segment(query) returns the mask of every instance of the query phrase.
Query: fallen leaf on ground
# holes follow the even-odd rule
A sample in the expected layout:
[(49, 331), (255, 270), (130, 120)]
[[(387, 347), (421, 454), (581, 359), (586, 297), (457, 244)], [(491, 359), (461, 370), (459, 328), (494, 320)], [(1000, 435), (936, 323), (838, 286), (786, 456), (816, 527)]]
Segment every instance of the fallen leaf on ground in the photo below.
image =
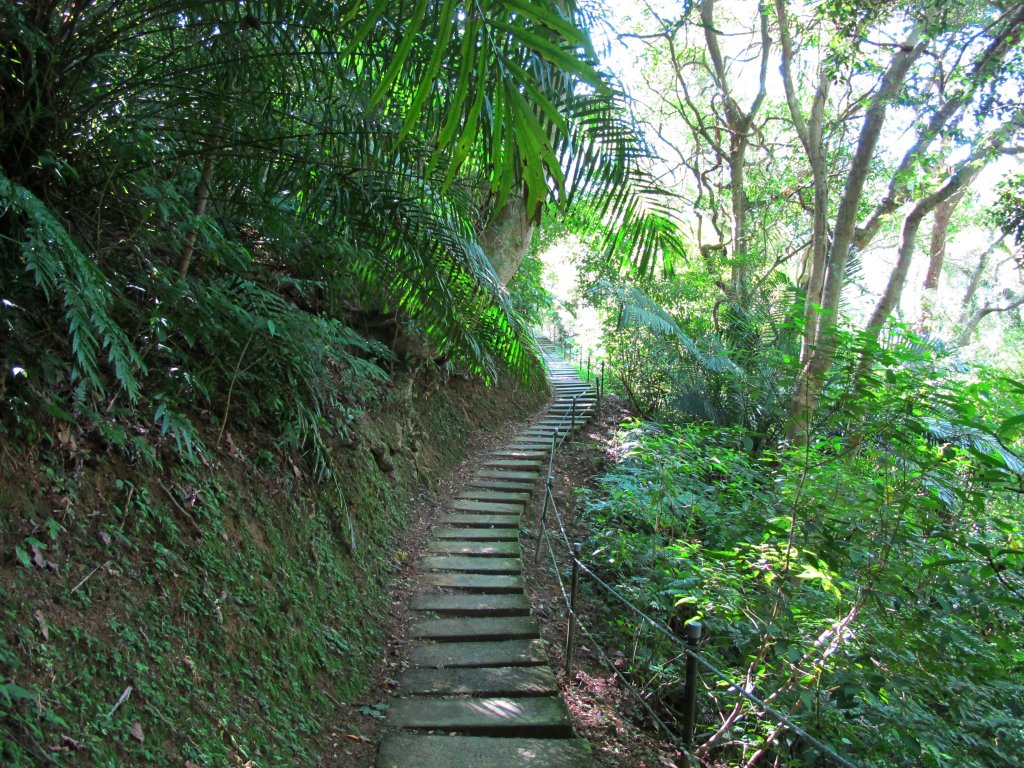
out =
[(41, 633), (45, 642), (49, 640), (49, 635), (48, 628), (43, 615), (41, 611), (37, 609), (33, 614), (39, 625)]

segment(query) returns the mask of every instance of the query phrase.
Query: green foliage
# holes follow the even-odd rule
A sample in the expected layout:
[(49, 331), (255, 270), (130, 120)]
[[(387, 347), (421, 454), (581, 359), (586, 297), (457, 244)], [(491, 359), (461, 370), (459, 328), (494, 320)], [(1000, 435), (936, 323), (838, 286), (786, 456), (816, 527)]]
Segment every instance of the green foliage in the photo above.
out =
[[(766, 450), (754, 456), (745, 430), (694, 424), (670, 428), (634, 422), (619, 440), (623, 458), (586, 499), (584, 515), (593, 533), (586, 546), (601, 575), (667, 624), (679, 617), (704, 621), (709, 631), (702, 653), (858, 764), (887, 766), (1002, 765), (1020, 753), (1024, 670), (1020, 653), (1024, 586), (1019, 497), (1024, 467), (1010, 445), (996, 443), (990, 424), (1006, 423), (1020, 406), (1019, 391), (986, 383), (947, 385), (932, 380), (930, 367), (904, 359), (883, 377), (876, 414), (869, 417), (872, 448), (850, 454), (841, 438), (820, 438), (800, 450)], [(611, 614), (608, 630), (625, 651), (634, 683), (642, 683), (667, 716), (677, 716), (682, 670), (675, 646), (619, 615)], [(700, 710), (704, 741), (727, 721), (728, 745), (720, 748), (722, 759), (733, 760), (733, 750), (765, 747), (789, 766), (816, 764), (813, 751), (797, 742), (767, 744), (773, 726), (744, 705), (730, 718), (737, 701), (708, 676)]]
[(528, 253), (523, 259), (518, 270), (508, 285), (509, 294), (516, 312), (528, 323), (535, 327), (539, 327), (554, 315), (555, 298), (545, 286), (544, 275), (545, 263), (534, 253)]
[(586, 298), (606, 316), (603, 342), (613, 374), (638, 414), (661, 419), (696, 419), (724, 425), (744, 425), (758, 445), (773, 442), (781, 435), (786, 412), (795, 330), (780, 307), (780, 298), (792, 293), (785, 277), (763, 281), (761, 290), (743, 308), (723, 300), (713, 305), (714, 321), (691, 309), (707, 299), (697, 275), (685, 280), (674, 278), (646, 282), (643, 287), (600, 279), (594, 280)]

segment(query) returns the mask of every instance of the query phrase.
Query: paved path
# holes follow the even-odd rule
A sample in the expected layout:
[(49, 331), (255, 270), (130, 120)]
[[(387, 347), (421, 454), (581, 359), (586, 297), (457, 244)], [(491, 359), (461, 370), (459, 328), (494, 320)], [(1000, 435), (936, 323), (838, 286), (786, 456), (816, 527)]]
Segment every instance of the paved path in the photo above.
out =
[(407, 669), (399, 678), (399, 697), (392, 701), (388, 716), (389, 731), (380, 743), (376, 768), (584, 768), (591, 765), (589, 743), (573, 736), (569, 712), (561, 698), (524, 589), (519, 531), (522, 516), (532, 491), (544, 474), (552, 437), (570, 433), (574, 398), (577, 405), (577, 428), (589, 415), (595, 401), (593, 392), (542, 338), (541, 346), (555, 398), (542, 416), (504, 446), (491, 453), (451, 502), (419, 563), (421, 591), (414, 597), (411, 608), (422, 616), (412, 626)]

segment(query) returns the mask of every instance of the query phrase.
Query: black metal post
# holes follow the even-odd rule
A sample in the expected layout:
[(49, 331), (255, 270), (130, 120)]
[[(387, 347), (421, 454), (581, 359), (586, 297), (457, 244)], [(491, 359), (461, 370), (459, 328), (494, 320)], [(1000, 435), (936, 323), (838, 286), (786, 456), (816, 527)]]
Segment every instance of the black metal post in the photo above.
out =
[(588, 352), (587, 360), (586, 373), (586, 378), (588, 382), (591, 377), (591, 354), (592, 353)]
[(570, 440), (574, 439), (575, 435), (576, 425), (577, 397), (572, 398), (571, 425)]
[(573, 560), (571, 580), (568, 625), (566, 648), (566, 664), (565, 668), (567, 679), (571, 681), (575, 644), (576, 620), (576, 614), (579, 574), (579, 558), (582, 548), (582, 544), (578, 542), (573, 545)]
[(686, 625), (686, 631), (688, 650), (686, 664), (686, 676), (684, 688), (683, 715), (683, 744), (688, 747), (692, 745), (695, 727), (695, 718), (697, 679), (697, 670), (696, 649), (701, 635), (702, 627), (701, 622), (692, 622)]
[(605, 361), (602, 359), (600, 369), (600, 375), (598, 389), (598, 405), (600, 406), (602, 398), (605, 392)]

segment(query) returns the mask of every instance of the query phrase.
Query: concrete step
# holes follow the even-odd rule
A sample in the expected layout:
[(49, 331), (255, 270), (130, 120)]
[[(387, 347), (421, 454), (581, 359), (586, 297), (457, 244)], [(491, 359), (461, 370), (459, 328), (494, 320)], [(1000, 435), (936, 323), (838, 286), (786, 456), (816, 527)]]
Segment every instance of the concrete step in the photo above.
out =
[(485, 468), (475, 472), (475, 477), (480, 478), (486, 478), (505, 481), (524, 481), (529, 483), (533, 483), (541, 477), (539, 471), (521, 471)]
[(448, 505), (450, 509), (465, 513), (500, 514), (514, 515), (523, 513), (525, 505), (520, 503), (503, 503), (463, 499), (455, 499)]
[(550, 695), (558, 692), (557, 682), (550, 668), (546, 666), (528, 667), (495, 667), (448, 669), (410, 669), (401, 674), (398, 680), (402, 695), (459, 695), (492, 697), (497, 696), (527, 696)]
[(427, 556), (420, 561), (420, 568), (424, 570), (451, 571), (485, 574), (489, 573), (498, 574), (517, 574), (522, 572), (522, 561), (518, 556), (509, 558), (493, 557), (458, 556)]
[(410, 650), (409, 658), (412, 667), (455, 668), (510, 666), (531, 666), (547, 664), (547, 655), (542, 641), (537, 639), (472, 642), (456, 642), (416, 645)]
[(547, 439), (539, 438), (519, 438), (516, 444), (524, 446), (532, 449), (539, 450), (549, 451), (551, 446), (550, 434)]
[(486, 542), (493, 541), (510, 541), (517, 542), (519, 537), (519, 528), (467, 528), (437, 528), (432, 531), (432, 535), (435, 540), (452, 540)]
[(485, 594), (425, 592), (412, 598), (410, 606), (413, 611), (429, 612), (445, 616), (524, 616), (530, 614), (530, 602), (524, 594)]
[(473, 477), (467, 482), (470, 487), (503, 492), (514, 492), (530, 494), (535, 486), (535, 482), (499, 480), (492, 478), (483, 478)]
[(471, 513), (461, 514), (452, 513), (441, 517), (437, 522), (442, 525), (457, 527), (471, 527), (478, 528), (495, 527), (518, 528), (522, 515), (498, 514), (475, 514)]
[(567, 708), (561, 700), (555, 697), (523, 698), (484, 698), (450, 699), (435, 697), (417, 697), (394, 701), (388, 714), (388, 725), (405, 729), (453, 731), (473, 735), (518, 735), (535, 737), (568, 738), (572, 736), (571, 722)]
[(492, 594), (509, 594), (522, 593), (524, 586), (523, 577), (516, 575), (494, 575), (451, 573), (424, 573), (421, 578), (421, 582), (431, 586)]
[(376, 764), (376, 768), (591, 768), (590, 744), (582, 739), (503, 738), (489, 737), (405, 734), (387, 734), (382, 741)]
[(517, 488), (510, 491), (482, 488), (467, 487), (456, 494), (457, 499), (484, 501), (493, 501), (499, 503), (515, 503), (524, 504), (529, 501), (532, 489), (532, 485), (530, 490), (524, 491)]
[(533, 459), (506, 457), (492, 457), (485, 458), (484, 467), (497, 469), (503, 471), (514, 471), (527, 472), (536, 475), (544, 462), (540, 457)]
[(508, 459), (533, 460), (538, 457), (546, 461), (548, 456), (548, 449), (519, 449), (510, 445), (502, 449), (494, 451), (489, 456), (501, 459), (507, 458)]
[(518, 541), (492, 542), (487, 542), (445, 539), (428, 542), (427, 551), (436, 554), (469, 556), (479, 559), (517, 557), (522, 553)]
[(531, 639), (540, 636), (537, 621), (531, 615), (522, 617), (470, 617), (427, 619), (415, 622), (410, 629), (410, 635), (417, 638), (433, 640), (438, 642)]

